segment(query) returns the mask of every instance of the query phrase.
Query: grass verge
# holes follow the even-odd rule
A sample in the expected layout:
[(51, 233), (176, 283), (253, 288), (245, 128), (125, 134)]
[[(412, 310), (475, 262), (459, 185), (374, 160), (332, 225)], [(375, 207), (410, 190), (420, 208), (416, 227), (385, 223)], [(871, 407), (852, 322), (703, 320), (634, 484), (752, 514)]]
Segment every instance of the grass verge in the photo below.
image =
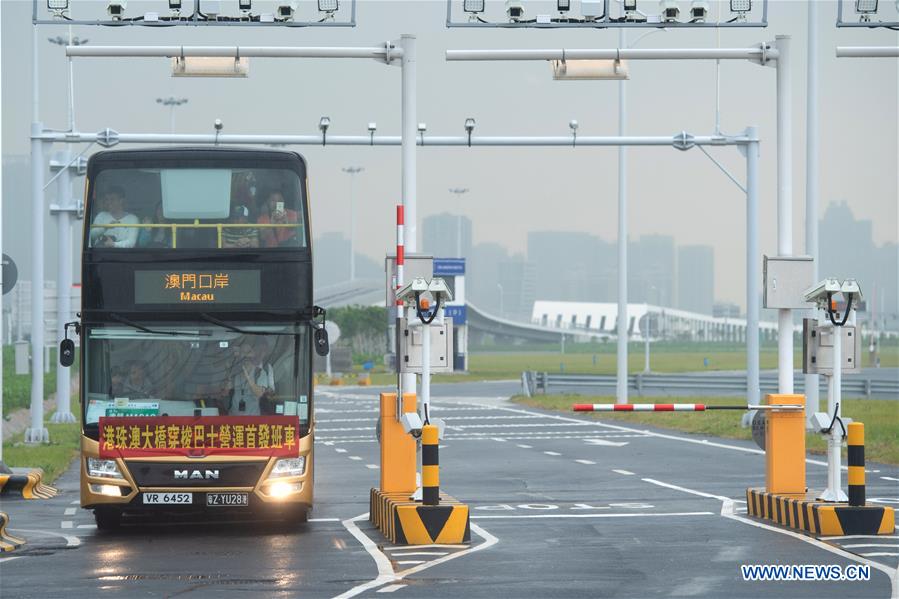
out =
[[(610, 422), (619, 422), (623, 425), (642, 424), (690, 433), (716, 436), (725, 438), (751, 440), (751, 431), (740, 426), (742, 412), (724, 411), (709, 411), (700, 413), (590, 413), (589, 416)], [(865, 424), (866, 447), (865, 452), (867, 460), (890, 464), (899, 464), (899, 402), (890, 400), (846, 399), (843, 406), (843, 414)], [(528, 406), (565, 412), (570, 412), (574, 403), (614, 403), (615, 398), (608, 396), (561, 395), (539, 395), (534, 397), (516, 396), (512, 400)], [(732, 397), (667, 397), (658, 399), (660, 403), (703, 403), (709, 405), (745, 405), (745, 399)], [(823, 437), (817, 434), (807, 434), (806, 443), (807, 449), (813, 453), (825, 453), (826, 443)]]
[(24, 432), (16, 435), (3, 445), (3, 461), (10, 467), (22, 467), (43, 468), (45, 475), (44, 482), (51, 483), (65, 471), (71, 462), (79, 454), (80, 432), (80, 423), (57, 424), (47, 423), (51, 442), (47, 444), (37, 445), (28, 445), (24, 443)]

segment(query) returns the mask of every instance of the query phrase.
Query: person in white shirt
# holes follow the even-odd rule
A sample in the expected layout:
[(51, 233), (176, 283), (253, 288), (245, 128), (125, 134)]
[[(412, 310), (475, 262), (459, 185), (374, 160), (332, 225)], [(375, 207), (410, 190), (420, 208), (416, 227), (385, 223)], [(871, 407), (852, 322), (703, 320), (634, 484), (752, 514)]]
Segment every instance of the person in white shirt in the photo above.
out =
[[(139, 224), (139, 220), (136, 215), (126, 212), (124, 208), (125, 202), (125, 192), (123, 188), (115, 186), (108, 189), (103, 197), (105, 210), (96, 215), (93, 224), (98, 225), (121, 224)], [(106, 228), (92, 226), (90, 236), (92, 247), (121, 248), (134, 248), (138, 238), (138, 227), (121, 227), (115, 226)]]
[(233, 379), (233, 391), (228, 412), (232, 415), (261, 415), (263, 411), (263, 406), (269, 402), (275, 391), (273, 366), (265, 360), (266, 346), (263, 342), (258, 342), (249, 348), (248, 354), (237, 367), (237, 371)]

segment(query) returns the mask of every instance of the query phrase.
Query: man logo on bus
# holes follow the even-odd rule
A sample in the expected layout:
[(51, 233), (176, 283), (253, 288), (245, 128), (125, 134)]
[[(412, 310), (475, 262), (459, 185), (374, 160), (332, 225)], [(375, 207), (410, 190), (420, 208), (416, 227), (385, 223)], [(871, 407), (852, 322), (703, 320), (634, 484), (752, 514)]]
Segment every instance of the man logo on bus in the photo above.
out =
[(220, 472), (218, 469), (214, 470), (204, 470), (206, 471), (194, 470), (190, 471), (186, 470), (175, 470), (174, 471), (174, 478), (177, 479), (219, 480)]

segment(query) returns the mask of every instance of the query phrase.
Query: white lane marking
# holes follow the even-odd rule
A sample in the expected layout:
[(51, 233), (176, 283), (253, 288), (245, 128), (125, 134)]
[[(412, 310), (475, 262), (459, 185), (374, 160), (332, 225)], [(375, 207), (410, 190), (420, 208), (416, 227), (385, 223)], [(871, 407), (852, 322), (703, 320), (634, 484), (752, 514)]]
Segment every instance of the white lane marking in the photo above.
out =
[(613, 442), (595, 438), (593, 439), (584, 439), (585, 442), (592, 445), (601, 446), (606, 446), (619, 447), (627, 445), (630, 442)]
[(76, 508), (66, 508), (64, 514), (64, 515), (68, 516), (72, 516), (76, 514)]
[(517, 519), (540, 518), (617, 518), (644, 517), (701, 516), (716, 515), (712, 512), (703, 511), (699, 512), (682, 512), (660, 513), (620, 513), (610, 514), (606, 513), (586, 514), (540, 514), (518, 515), (471, 515), (470, 519)]
[(96, 529), (98, 525), (94, 524), (83, 524), (76, 527), (79, 529)]
[(426, 563), (424, 560), (401, 560), (396, 562), (397, 564), (408, 565), (414, 565)]
[(378, 593), (390, 593), (405, 587), (407, 585), (399, 584), (392, 584), (384, 587), (376, 591)]
[(331, 518), (311, 518), (307, 521), (310, 522), (334, 522), (339, 521), (339, 518), (333, 517)]
[(891, 552), (873, 552), (869, 553), (863, 553), (859, 555), (867, 557), (884, 557), (899, 556), (899, 553)]
[(826, 541), (842, 539), (868, 539), (889, 540), (893, 540), (893, 538), (888, 536), (878, 535), (841, 535), (839, 536), (821, 536), (820, 539)]
[(507, 440), (502, 438), (496, 437), (495, 437), (490, 438), (494, 441), (501, 442), (506, 442)]
[[(425, 545), (417, 545), (413, 547), (416, 549), (441, 548), (467, 549), (471, 547), (466, 544), (429, 544)], [(394, 547), (387, 547), (383, 549), (386, 551), (392, 552), (399, 551), (406, 551), (411, 548), (408, 546), (396, 546)]]
[(531, 445), (523, 444), (516, 444), (517, 447), (525, 449), (529, 449), (533, 447)]
[(895, 481), (899, 482), (899, 478), (883, 476), (879, 477), (884, 480)]
[(10, 557), (0, 558), (0, 563), (1, 563), (13, 560), (18, 559), (26, 556), (12, 556)]
[(590, 460), (582, 459), (576, 459), (575, 462), (586, 465), (594, 465), (597, 463), (595, 462)]
[(357, 456), (347, 456), (352, 460), (361, 461), (362, 459), (361, 457)]
[(72, 529), (74, 524), (73, 521), (62, 521), (61, 524), (61, 528), (64, 529)]
[(630, 476), (634, 475), (634, 473), (626, 470), (620, 469), (613, 469), (612, 471), (619, 474), (624, 475), (630, 475)]
[(347, 450), (343, 448), (335, 448), (335, 451), (339, 453), (347, 453)]
[(641, 480), (655, 485), (691, 494), (707, 498), (716, 499), (720, 501), (734, 501), (731, 499), (723, 496), (706, 493), (671, 484), (648, 478), (642, 478)]
[(554, 456), (561, 456), (562, 454), (557, 452), (551, 451), (544, 451), (543, 453), (547, 455)]
[(393, 573), (389, 558), (379, 549), (377, 545), (358, 528), (356, 521), (368, 519), (368, 512), (352, 519), (344, 520), (343, 524), (347, 529), (363, 546), (376, 562), (379, 574), (376, 578), (366, 583), (360, 584), (337, 596), (333, 599), (348, 599), (366, 591), (383, 585), (389, 582), (398, 582), (408, 576), (459, 557), (490, 548), (498, 542), (497, 538), (473, 522), (470, 526), (470, 530), (482, 538), (484, 542), (474, 546), (401, 571), (397, 573)]
[(78, 505), (80, 504), (80, 500), (74, 500), (70, 502), (70, 505)]
[(899, 544), (887, 544), (865, 543), (859, 544), (846, 544), (841, 546), (844, 548), (864, 548), (868, 547), (883, 548), (899, 548)]
[(375, 470), (379, 469), (379, 466), (374, 464), (366, 464), (367, 469), (371, 469)]
[(34, 533), (60, 537), (66, 539), (66, 547), (76, 547), (80, 546), (81, 542), (79, 538), (75, 536), (46, 530), (28, 529), (20, 529), (18, 528), (15, 530), (27, 533)]
[(428, 551), (409, 551), (411, 552), (397, 553), (391, 554), (395, 557), (399, 557), (420, 556), (424, 555), (427, 556), (441, 556), (446, 555), (450, 552)]

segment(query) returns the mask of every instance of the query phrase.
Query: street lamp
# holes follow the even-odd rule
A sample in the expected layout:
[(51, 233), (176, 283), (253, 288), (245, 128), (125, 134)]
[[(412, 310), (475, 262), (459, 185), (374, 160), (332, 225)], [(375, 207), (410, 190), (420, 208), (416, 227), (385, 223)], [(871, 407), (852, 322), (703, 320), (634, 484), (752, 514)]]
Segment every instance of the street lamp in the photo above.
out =
[[(75, 131), (74, 112), (74, 85), (72, 57), (68, 57), (69, 112), (69, 123), (70, 131)], [(89, 40), (73, 37), (71, 25), (68, 27), (68, 37), (57, 36), (47, 39), (50, 43), (64, 47), (68, 45), (73, 46), (79, 46), (87, 44)]]
[(156, 98), (156, 103), (169, 107), (170, 115), (170, 132), (174, 134), (174, 108), (182, 105), (188, 103), (188, 98), (176, 98), (172, 96), (164, 98)]
[(356, 175), (364, 170), (364, 167), (358, 166), (350, 166), (348, 167), (343, 167), (342, 171), (350, 175), (350, 231), (349, 235), (350, 251), (350, 281), (355, 280), (355, 254), (354, 249), (355, 227), (355, 212), (354, 189), (354, 180)]
[[(462, 258), (462, 216), (461, 212), (457, 216), (457, 257)], [(467, 188), (449, 188), (449, 192), (459, 197), (470, 190)]]

